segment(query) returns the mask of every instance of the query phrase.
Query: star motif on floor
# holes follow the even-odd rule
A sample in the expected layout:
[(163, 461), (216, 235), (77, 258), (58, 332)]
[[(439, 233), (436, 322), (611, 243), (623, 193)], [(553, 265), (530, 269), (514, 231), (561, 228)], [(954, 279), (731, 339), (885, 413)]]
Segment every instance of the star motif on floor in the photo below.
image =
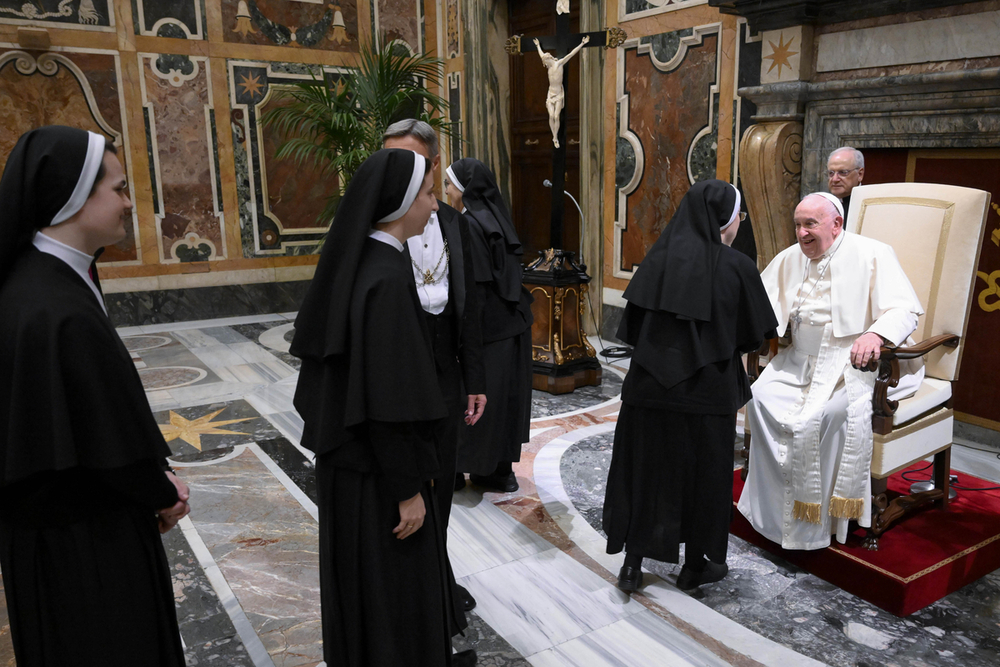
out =
[(765, 59), (771, 59), (772, 63), (768, 71), (770, 73), (776, 66), (778, 69), (778, 75), (780, 78), (782, 71), (782, 67), (787, 66), (791, 71), (792, 69), (790, 62), (790, 57), (796, 55), (800, 52), (790, 50), (795, 38), (793, 37), (786, 43), (783, 38), (783, 32), (779, 36), (779, 44), (775, 45), (773, 41), (768, 40), (772, 50), (771, 54), (765, 57)]
[(190, 421), (172, 410), (169, 414), (169, 424), (159, 424), (160, 429), (166, 441), (170, 442), (179, 438), (196, 448), (198, 451), (202, 451), (201, 436), (209, 434), (233, 434), (246, 435), (241, 432), (225, 430), (217, 427), (249, 420), (253, 418), (245, 418), (212, 422), (212, 419), (222, 412), (224, 408)]
[(248, 73), (243, 75), (242, 80), (238, 82), (238, 85), (243, 88), (243, 92), (251, 97), (251, 99), (258, 95), (262, 95), (262, 90), (264, 86), (257, 74), (252, 76)]

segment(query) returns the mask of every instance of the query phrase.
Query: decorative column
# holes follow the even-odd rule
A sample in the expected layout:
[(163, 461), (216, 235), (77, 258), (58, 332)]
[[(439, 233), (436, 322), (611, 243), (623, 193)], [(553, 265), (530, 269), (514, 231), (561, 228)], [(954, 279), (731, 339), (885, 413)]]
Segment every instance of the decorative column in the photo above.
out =
[(740, 142), (740, 177), (754, 229), (758, 255), (758, 268), (762, 270), (780, 251), (795, 243), (793, 212), (799, 200), (801, 182), (804, 108), (807, 82), (812, 75), (813, 33), (810, 25), (762, 31), (761, 86), (741, 89), (738, 93), (756, 103), (759, 111), (752, 119), (757, 123), (747, 129)]

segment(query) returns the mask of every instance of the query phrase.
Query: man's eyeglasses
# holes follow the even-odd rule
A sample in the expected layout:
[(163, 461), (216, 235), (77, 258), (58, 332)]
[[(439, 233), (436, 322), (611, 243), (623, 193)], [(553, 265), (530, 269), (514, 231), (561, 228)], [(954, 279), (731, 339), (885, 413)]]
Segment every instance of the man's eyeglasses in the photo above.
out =
[(836, 174), (841, 178), (846, 178), (850, 173), (859, 169), (860, 168), (851, 168), (853, 169), (846, 170), (828, 171), (826, 172), (828, 179), (832, 179)]

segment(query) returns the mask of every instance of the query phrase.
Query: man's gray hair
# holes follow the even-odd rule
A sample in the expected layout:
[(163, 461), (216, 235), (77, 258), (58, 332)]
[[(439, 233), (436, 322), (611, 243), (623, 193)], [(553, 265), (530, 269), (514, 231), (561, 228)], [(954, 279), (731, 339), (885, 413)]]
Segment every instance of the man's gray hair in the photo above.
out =
[(836, 154), (844, 152), (852, 155), (854, 159), (854, 169), (864, 169), (864, 156), (861, 151), (853, 147), (845, 146), (832, 151), (828, 157), (828, 163)]
[(431, 126), (426, 122), (415, 119), (406, 119), (393, 123), (388, 127), (383, 136), (383, 142), (391, 138), (399, 138), (411, 136), (422, 142), (427, 148), (430, 160), (433, 160), (438, 155), (439, 151), (437, 134)]

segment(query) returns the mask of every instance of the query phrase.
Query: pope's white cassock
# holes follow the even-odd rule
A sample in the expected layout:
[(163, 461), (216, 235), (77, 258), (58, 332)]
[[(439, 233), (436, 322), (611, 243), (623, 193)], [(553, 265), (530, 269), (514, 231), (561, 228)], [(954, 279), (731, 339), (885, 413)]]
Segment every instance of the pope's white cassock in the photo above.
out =
[[(864, 527), (870, 526), (870, 466), (872, 446), (871, 399), (876, 373), (854, 370), (849, 361), (853, 342), (865, 332), (876, 332), (890, 345), (901, 345), (915, 329), (922, 308), (890, 245), (842, 230), (824, 256), (812, 261), (795, 245), (778, 254), (761, 275), (777, 318), (780, 336), (792, 328), (792, 343), (772, 359), (753, 387), (753, 398), (747, 405), (747, 418), (752, 433), (749, 475), (737, 507), (760, 534), (788, 549), (817, 549), (829, 546), (832, 532), (843, 544), (851, 518)], [(890, 399), (914, 394), (924, 376), (922, 360), (901, 361), (899, 386), (889, 391)]]

